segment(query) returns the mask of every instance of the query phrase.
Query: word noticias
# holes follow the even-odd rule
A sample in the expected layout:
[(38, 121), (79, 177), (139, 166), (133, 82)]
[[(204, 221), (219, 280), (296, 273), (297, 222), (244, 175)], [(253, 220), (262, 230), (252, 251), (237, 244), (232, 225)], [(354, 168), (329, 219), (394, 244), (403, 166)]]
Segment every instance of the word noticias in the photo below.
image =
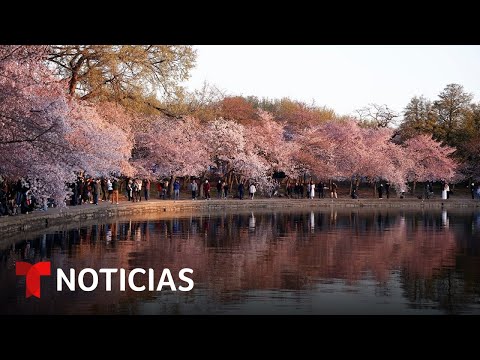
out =
[[(149, 291), (161, 291), (166, 288), (172, 291), (177, 291), (177, 286), (171, 272), (168, 268), (163, 269), (158, 281), (156, 282), (155, 270), (151, 268), (146, 270), (142, 268), (134, 268), (128, 272), (122, 268), (102, 268), (97, 271), (91, 268), (84, 268), (76, 274), (76, 269), (70, 268), (67, 275), (63, 269), (57, 268), (56, 275), (56, 291), (63, 291), (64, 285), (71, 291), (77, 291), (77, 286), (81, 291), (90, 292), (96, 290), (99, 284), (99, 280), (102, 275), (105, 279), (105, 291), (111, 292), (113, 282), (120, 291), (126, 291), (127, 285), (129, 289), (136, 292)], [(41, 262), (33, 265), (25, 262), (16, 262), (16, 275), (26, 275), (26, 297), (34, 296), (40, 298), (40, 276), (47, 276), (51, 275), (50, 266), (51, 262)], [(192, 290), (194, 286), (194, 281), (187, 274), (193, 274), (193, 270), (189, 268), (183, 268), (178, 273), (178, 279), (186, 285), (179, 285), (178, 290), (184, 292)], [(116, 281), (111, 281), (114, 276)]]

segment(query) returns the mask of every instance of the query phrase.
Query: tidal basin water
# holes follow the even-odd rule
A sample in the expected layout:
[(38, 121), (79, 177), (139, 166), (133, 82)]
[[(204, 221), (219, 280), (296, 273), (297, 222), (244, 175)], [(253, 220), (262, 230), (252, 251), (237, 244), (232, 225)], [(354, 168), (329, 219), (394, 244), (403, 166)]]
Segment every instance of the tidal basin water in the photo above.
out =
[[(480, 314), (480, 211), (402, 210), (369, 209), (337, 210), (326, 209), (315, 211), (270, 211), (176, 214), (169, 218), (149, 216), (86, 223), (58, 231), (33, 234), (20, 234), (0, 241), (0, 314), (360, 314)], [(169, 268), (177, 286), (186, 284), (179, 281), (178, 273), (181, 268), (193, 268), (194, 288), (188, 292), (173, 291), (167, 286), (161, 291), (134, 292), (127, 286), (126, 291), (120, 291), (118, 274), (112, 276), (112, 292), (105, 292), (105, 277), (100, 274), (98, 288), (90, 292), (68, 290), (65, 286), (61, 292), (56, 291), (56, 268), (80, 270), (84, 268), (124, 268), (128, 272), (135, 268), (154, 269), (156, 285), (164, 268)], [(25, 298), (25, 277), (15, 276), (15, 261), (52, 261), (52, 276), (41, 277), (41, 298)], [(147, 285), (146, 275), (138, 274), (135, 280)], [(87, 275), (84, 282), (91, 285), (91, 277)]]

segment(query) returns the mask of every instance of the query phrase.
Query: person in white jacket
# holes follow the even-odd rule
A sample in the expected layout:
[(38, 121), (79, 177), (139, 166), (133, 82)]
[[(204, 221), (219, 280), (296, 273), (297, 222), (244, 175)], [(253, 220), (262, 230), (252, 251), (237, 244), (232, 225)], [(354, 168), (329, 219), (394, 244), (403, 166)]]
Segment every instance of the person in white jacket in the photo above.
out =
[(254, 184), (252, 183), (249, 188), (250, 199), (253, 199), (254, 197), (255, 191), (256, 193), (256, 188)]
[(448, 199), (448, 194), (450, 190), (448, 183), (445, 182), (443, 191), (442, 192), (442, 200), (444, 200)]

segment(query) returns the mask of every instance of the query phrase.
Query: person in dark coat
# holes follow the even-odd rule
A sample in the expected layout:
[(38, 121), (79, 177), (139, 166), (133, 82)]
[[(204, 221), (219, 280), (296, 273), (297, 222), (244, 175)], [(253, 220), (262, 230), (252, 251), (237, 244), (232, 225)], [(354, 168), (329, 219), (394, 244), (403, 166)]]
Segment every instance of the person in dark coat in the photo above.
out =
[(146, 201), (148, 201), (150, 197), (150, 191), (151, 183), (149, 179), (144, 179), (143, 183), (144, 195)]
[(72, 191), (72, 197), (70, 203), (71, 206), (76, 206), (77, 204), (78, 195), (77, 193), (78, 191), (77, 186), (77, 182), (74, 182), (70, 184), (70, 187)]
[(211, 187), (209, 182), (207, 181), (209, 180), (205, 180), (204, 184), (203, 185), (205, 199), (210, 199), (210, 191)]
[(222, 196), (222, 185), (221, 180), (219, 180), (216, 186), (217, 192), (217, 197), (219, 200)]
[(243, 182), (239, 182), (241, 183), (238, 186), (239, 197), (242, 201), (244, 194), (244, 186)]
[(82, 194), (82, 203), (86, 204), (87, 203), (89, 202), (89, 189), (90, 185), (89, 184), (89, 180), (87, 179), (85, 179), (83, 183)]
[(324, 192), (324, 184), (323, 182), (319, 182), (318, 186), (319, 198), (323, 198), (325, 197)]
[(352, 199), (357, 199), (358, 197), (358, 195), (356, 187), (353, 187), (351, 195)]
[(107, 199), (107, 182), (105, 178), (101, 178), (100, 182), (101, 186), (101, 194), (102, 198), (101, 199), (102, 201), (106, 201)]
[(383, 197), (383, 184), (379, 184), (381, 185), (378, 187), (378, 194), (380, 199), (384, 198)]

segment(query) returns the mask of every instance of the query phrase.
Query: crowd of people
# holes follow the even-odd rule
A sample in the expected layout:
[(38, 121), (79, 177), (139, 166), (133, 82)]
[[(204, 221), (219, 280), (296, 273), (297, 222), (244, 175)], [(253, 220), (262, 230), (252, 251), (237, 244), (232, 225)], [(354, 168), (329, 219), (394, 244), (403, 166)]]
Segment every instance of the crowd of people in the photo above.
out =
[[(27, 214), (33, 211), (37, 207), (38, 201), (30, 188), (30, 183), (24, 180), (19, 180), (15, 183), (9, 183), (5, 181), (2, 182), (0, 188), (0, 216), (5, 215), (10, 215)], [(43, 210), (48, 204), (48, 198), (44, 204)]]
[(86, 204), (93, 204), (98, 205), (99, 201), (109, 201), (113, 204), (114, 203), (119, 204), (119, 181), (115, 178), (96, 178), (79, 176), (76, 182), (69, 185), (72, 193), (70, 203), (69, 205), (74, 206)]
[[(123, 187), (120, 181), (116, 179), (97, 178), (87, 177), (79, 177), (77, 181), (70, 185), (73, 194), (70, 203), (73, 206), (84, 204), (93, 204), (98, 205), (99, 200), (118, 204), (118, 195), (121, 187)], [(149, 179), (141, 179), (139, 178), (131, 179), (126, 178), (124, 182), (125, 186), (125, 195), (128, 201), (137, 202), (142, 201), (142, 196), (147, 202), (150, 198), (151, 182)], [(178, 178), (172, 183), (173, 197), (169, 193), (170, 180), (166, 179), (161, 179), (156, 184), (156, 188), (159, 199), (170, 199), (179, 200), (182, 186)], [(197, 200), (200, 195), (200, 186), (203, 186), (203, 198), (208, 200), (211, 199), (211, 184), (207, 179), (201, 184), (197, 183), (197, 179), (192, 179), (188, 186), (192, 196), (192, 200)], [(237, 196), (240, 200), (244, 198), (245, 188), (249, 193), (249, 198), (252, 199), (257, 191), (255, 183), (251, 183), (241, 182), (237, 188)], [(218, 180), (216, 187), (218, 199), (227, 199), (229, 196), (230, 185), (224, 180)]]
[[(249, 184), (243, 181), (241, 181), (237, 186), (237, 197), (241, 200), (243, 200), (246, 187), (249, 192), (249, 198), (253, 199), (257, 191), (256, 186), (253, 182)], [(218, 180), (216, 187), (217, 193), (217, 199), (227, 199), (228, 197), (230, 187), (228, 183), (224, 180)], [(202, 185), (203, 189), (204, 199), (209, 200), (211, 199), (211, 185), (207, 178)], [(194, 178), (190, 184), (190, 188), (192, 192), (192, 199), (196, 200), (198, 196), (197, 192), (198, 190), (198, 184)]]
[[(138, 178), (96, 178), (85, 176), (78, 176), (77, 181), (69, 185), (72, 193), (71, 198), (67, 201), (67, 205), (74, 206), (88, 204), (98, 205), (100, 200), (113, 204), (119, 204), (119, 192), (124, 189), (126, 199), (131, 202), (150, 201), (151, 180)], [(0, 183), (0, 216), (7, 215), (28, 214), (36, 209), (45, 210), (56, 205), (51, 199), (37, 199), (34, 194), (28, 181), (22, 179), (13, 184), (3, 180)], [(216, 191), (216, 199), (237, 198), (241, 200), (245, 198), (247, 191), (249, 199), (254, 199), (257, 192), (257, 184), (252, 181), (242, 181), (235, 186), (224, 179), (219, 179), (214, 186), (208, 179), (201, 182), (193, 177), (188, 184), (184, 184), (183, 188), (188, 188), (192, 200), (198, 200), (203, 192), (202, 199), (210, 200), (212, 188)], [(288, 182), (285, 186), (285, 197), (295, 199), (309, 198), (309, 199), (329, 197), (333, 199), (338, 198), (338, 184), (334, 181), (327, 183), (322, 181), (315, 183), (311, 180), (304, 182)], [(155, 183), (159, 199), (170, 199), (179, 200), (181, 196), (182, 185), (177, 178), (171, 185), (169, 179), (161, 179)], [(379, 199), (390, 198), (390, 182), (380, 182), (376, 188)], [(424, 194), (418, 198), (427, 199), (432, 199), (435, 195), (432, 181), (424, 184)], [(468, 184), (472, 199), (480, 199), (480, 183), (472, 182)], [(449, 199), (452, 191), (448, 183), (442, 182), (440, 194), (442, 200)], [(353, 199), (359, 199), (358, 187), (354, 185), (350, 189), (349, 196)], [(269, 196), (279, 196), (280, 183), (277, 183)], [(405, 196), (406, 189), (400, 189), (400, 199)], [(172, 189), (173, 196), (169, 195)]]
[(338, 188), (337, 184), (334, 181), (329, 184), (325, 184), (325, 183), (321, 181), (317, 184), (312, 181), (310, 181), (305, 184), (297, 182), (295, 184), (289, 183), (286, 188), (286, 196), (289, 198), (297, 198), (295, 199), (303, 198), (307, 198), (311, 199), (315, 198), (317, 192), (319, 198), (325, 198), (327, 192), (331, 198), (338, 198), (337, 190)]

